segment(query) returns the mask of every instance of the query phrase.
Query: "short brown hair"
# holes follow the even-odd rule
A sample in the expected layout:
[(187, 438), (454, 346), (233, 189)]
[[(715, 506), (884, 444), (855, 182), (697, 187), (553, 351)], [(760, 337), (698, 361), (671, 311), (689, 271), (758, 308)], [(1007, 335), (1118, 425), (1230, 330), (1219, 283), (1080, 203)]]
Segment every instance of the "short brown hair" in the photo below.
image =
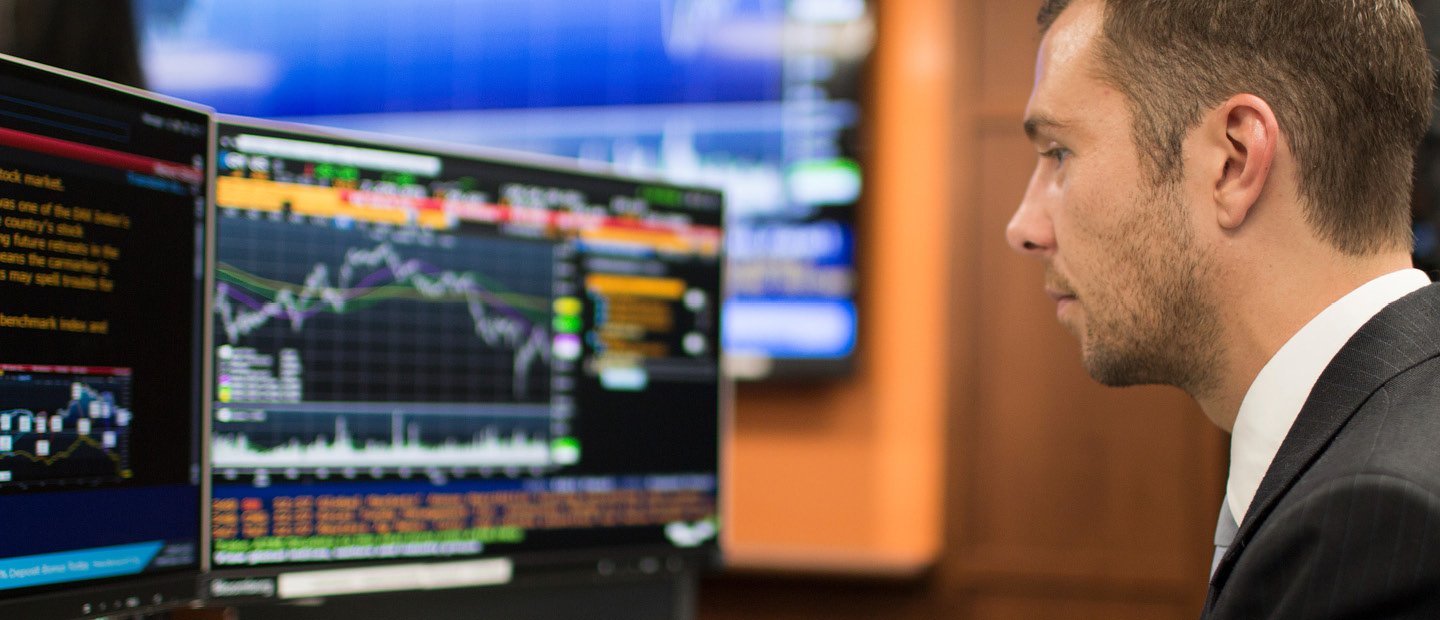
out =
[[(1181, 146), (1186, 133), (1198, 123), (1202, 114), (1236, 93), (1255, 94), (1272, 107), (1297, 163), (1299, 186), (1308, 224), (1340, 251), (1356, 256), (1411, 246), (1410, 211), (1414, 151), (1429, 124), (1434, 77), (1419, 22), (1407, 0), (1104, 0), (1104, 26), (1098, 51), (1103, 78), (1128, 96), (1133, 114), (1132, 138), (1156, 181), (1178, 181), (1182, 171)], [(1037, 19), (1044, 33), (1071, 0), (1044, 0)]]

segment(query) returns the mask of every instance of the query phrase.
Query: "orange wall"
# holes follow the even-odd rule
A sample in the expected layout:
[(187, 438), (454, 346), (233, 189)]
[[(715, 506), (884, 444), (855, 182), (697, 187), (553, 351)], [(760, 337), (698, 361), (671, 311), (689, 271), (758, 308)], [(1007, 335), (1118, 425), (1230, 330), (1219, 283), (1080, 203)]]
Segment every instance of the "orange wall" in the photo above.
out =
[(732, 493), (727, 548), (733, 565), (828, 570), (914, 573), (938, 558), (942, 528), (943, 440), (950, 370), (946, 362), (950, 317), (951, 207), (956, 159), (947, 140), (957, 122), (951, 106), (956, 92), (951, 32), (952, 8), (938, 2), (887, 2), (879, 19), (877, 39), (893, 43), (879, 49), (872, 72), (875, 87), (870, 132), (875, 139), (867, 201), (861, 216), (861, 356), (856, 374), (847, 380), (815, 384), (742, 385), (738, 393), (736, 427), (728, 486)]

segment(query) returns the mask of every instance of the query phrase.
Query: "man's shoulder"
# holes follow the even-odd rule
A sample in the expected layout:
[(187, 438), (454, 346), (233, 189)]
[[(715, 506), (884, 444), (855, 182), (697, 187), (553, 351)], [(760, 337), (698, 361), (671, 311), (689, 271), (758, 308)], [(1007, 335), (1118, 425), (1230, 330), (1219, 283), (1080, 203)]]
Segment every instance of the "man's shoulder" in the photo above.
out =
[(1440, 283), (1423, 287), (1390, 304), (1363, 326), (1337, 354), (1316, 383), (1274, 463), (1292, 484), (1286, 484), (1276, 509), (1296, 505), (1335, 480), (1376, 480), (1375, 475), (1409, 481), (1428, 493), (1440, 495), (1440, 440)]
[(1292, 493), (1300, 496), (1331, 481), (1345, 478), (1357, 480), (1372, 476), (1391, 477), (1409, 482), (1430, 493), (1440, 495), (1440, 440), (1440, 357), (1432, 357), (1391, 377), (1356, 411), (1315, 463), (1300, 479)]
[(1395, 367), (1395, 363), (1410, 360), (1421, 360), (1436, 356), (1440, 351), (1440, 283), (1432, 283), (1406, 295), (1385, 307), (1361, 328), (1342, 350), (1359, 350), (1365, 353), (1351, 362), (1363, 367), (1369, 367), (1383, 373), (1388, 369), (1392, 374), (1408, 366)]

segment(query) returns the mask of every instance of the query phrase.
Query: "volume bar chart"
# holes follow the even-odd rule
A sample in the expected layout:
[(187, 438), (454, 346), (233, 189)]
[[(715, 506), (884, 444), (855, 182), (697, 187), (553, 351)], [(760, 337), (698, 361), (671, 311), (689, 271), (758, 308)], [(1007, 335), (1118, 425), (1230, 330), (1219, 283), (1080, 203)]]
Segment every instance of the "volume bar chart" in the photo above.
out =
[(45, 486), (71, 484), (104, 484), (130, 477), (130, 429), (134, 416), (130, 407), (131, 377), (129, 369), (109, 368), (0, 364), (0, 486)]
[(240, 472), (299, 470), (309, 473), (319, 470), (363, 472), (442, 469), (448, 471), (459, 469), (488, 470), (547, 467), (553, 464), (547, 428), (549, 409), (543, 406), (515, 405), (465, 411), (465, 406), (434, 406), (409, 412), (393, 411), (387, 414), (383, 405), (322, 406), (317, 404), (300, 410), (223, 408), (217, 412), (211, 458), (216, 469)]

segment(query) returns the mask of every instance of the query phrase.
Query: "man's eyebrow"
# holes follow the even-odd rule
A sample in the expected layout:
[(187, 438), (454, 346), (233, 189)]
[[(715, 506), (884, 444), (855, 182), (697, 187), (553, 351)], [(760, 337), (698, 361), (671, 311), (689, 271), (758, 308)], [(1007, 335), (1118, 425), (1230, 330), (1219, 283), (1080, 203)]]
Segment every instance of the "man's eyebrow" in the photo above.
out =
[(1067, 124), (1057, 119), (1043, 114), (1041, 115), (1034, 115), (1025, 119), (1024, 124), (1024, 130), (1029, 139), (1034, 141), (1044, 130), (1064, 128)]

